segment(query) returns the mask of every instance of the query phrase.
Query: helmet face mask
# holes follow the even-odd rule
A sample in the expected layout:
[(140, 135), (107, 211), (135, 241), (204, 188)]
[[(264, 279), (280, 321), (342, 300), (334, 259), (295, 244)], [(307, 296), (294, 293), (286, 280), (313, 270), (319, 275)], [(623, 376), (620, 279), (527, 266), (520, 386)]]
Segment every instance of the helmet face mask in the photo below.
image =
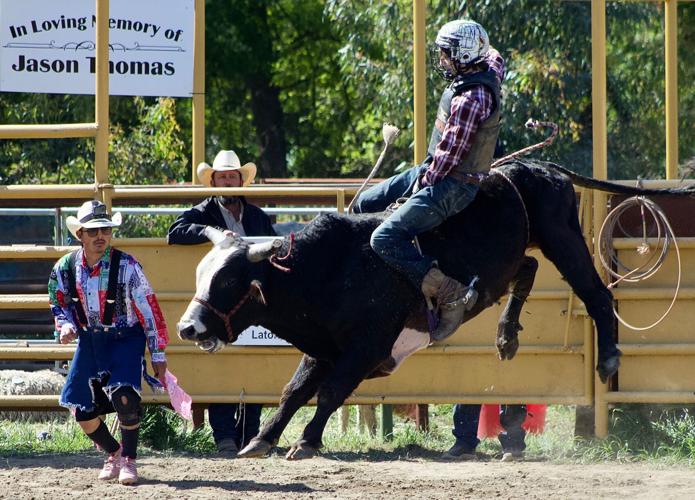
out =
[(442, 49), (436, 44), (432, 44), (429, 48), (429, 55), (431, 64), (435, 71), (444, 79), (450, 81), (454, 79), (458, 72), (456, 65), (447, 53), (446, 49)]
[[(441, 27), (437, 35), (434, 47), (430, 51), (430, 56), (435, 70), (447, 80), (453, 79), (458, 73), (458, 66), (464, 67), (476, 64), (486, 55), (489, 49), (489, 39), (487, 33), (478, 23), (468, 20), (457, 20), (447, 23)], [(439, 48), (448, 56), (449, 62), (444, 58), (440, 58)]]

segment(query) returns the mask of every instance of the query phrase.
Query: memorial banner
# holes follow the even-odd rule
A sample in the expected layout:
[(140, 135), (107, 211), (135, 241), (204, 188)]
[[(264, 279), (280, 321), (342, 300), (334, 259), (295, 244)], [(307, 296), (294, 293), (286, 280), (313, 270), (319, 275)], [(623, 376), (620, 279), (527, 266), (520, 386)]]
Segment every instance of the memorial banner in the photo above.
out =
[[(0, 0), (0, 91), (9, 92), (94, 94), (96, 81), (95, 0)], [(190, 97), (193, 89), (194, 23), (194, 0), (118, 0), (110, 2), (109, 27), (109, 90), (111, 95), (167, 96)]]

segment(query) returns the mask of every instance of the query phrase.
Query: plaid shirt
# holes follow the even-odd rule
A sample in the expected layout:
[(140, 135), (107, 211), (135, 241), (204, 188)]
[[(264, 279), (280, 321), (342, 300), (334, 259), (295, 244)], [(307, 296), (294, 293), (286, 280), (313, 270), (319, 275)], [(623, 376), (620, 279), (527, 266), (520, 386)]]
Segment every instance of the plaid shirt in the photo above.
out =
[[(493, 97), (489, 90), (483, 85), (478, 85), (453, 98), (451, 105), (451, 114), (445, 126), (441, 140), (436, 147), (434, 157), (421, 182), (423, 186), (431, 186), (443, 179), (471, 148), (476, 133), (481, 123), (487, 119), (493, 111)], [(496, 49), (490, 48), (484, 60), (498, 76), (500, 83), (503, 81), (505, 72), (505, 61)]]
[[(154, 362), (166, 360), (164, 350), (169, 340), (165, 321), (156, 297), (139, 263), (130, 255), (122, 253), (120, 261), (113, 324), (117, 327), (131, 327), (139, 323), (143, 327), (147, 340), (147, 344)], [(102, 319), (109, 277), (111, 250), (110, 247), (92, 269), (87, 266), (82, 248), (76, 254), (75, 278), (78, 295), (83, 306), (89, 326), (103, 326)], [(71, 324), (77, 331), (79, 323), (76, 317), (74, 305), (66, 302), (68, 275), (68, 263), (69, 253), (58, 260), (51, 273), (48, 284), (49, 300), (54, 319), (56, 332), (60, 332), (61, 328), (64, 324)]]

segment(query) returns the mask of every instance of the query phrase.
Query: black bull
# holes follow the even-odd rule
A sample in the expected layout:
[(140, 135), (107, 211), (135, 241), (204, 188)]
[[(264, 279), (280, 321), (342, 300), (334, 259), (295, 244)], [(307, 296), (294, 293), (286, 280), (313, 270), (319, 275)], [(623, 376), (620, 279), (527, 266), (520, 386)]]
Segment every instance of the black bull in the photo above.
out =
[[(286, 239), (280, 248), (272, 249), (228, 239), (216, 245), (198, 267), (196, 296), (178, 325), (180, 338), (194, 341), (211, 352), (236, 339), (239, 333), (251, 325), (262, 325), (305, 353), (292, 379), (284, 389), (278, 411), (240, 456), (262, 456), (276, 444), (294, 412), (317, 394), (317, 408), (314, 416), (286, 457), (295, 459), (311, 456), (319, 449), (326, 421), (365, 378), (378, 375), (388, 366), (391, 349), (404, 325), (423, 324), (424, 297), (407, 280), (382, 262), (369, 246), (370, 235), (382, 219), (378, 216), (345, 216), (332, 214), (317, 217), (298, 235), (292, 247)], [(596, 325), (598, 344), (598, 372), (603, 382), (618, 370), (620, 352), (616, 346), (612, 295), (597, 274), (579, 226), (573, 182), (588, 187), (629, 194), (691, 193), (687, 190), (641, 190), (584, 178), (553, 164), (531, 161), (515, 161), (505, 164), (483, 182), (475, 201), (465, 210), (419, 238), (423, 252), (436, 257), (443, 272), (467, 284), (475, 274), (480, 277), (478, 302), (464, 320), (470, 320), (509, 292), (506, 307), (499, 322), (496, 342), (501, 359), (511, 359), (518, 349), (519, 314), (533, 284), (538, 261), (524, 254), (529, 247), (537, 247), (556, 267), (583, 303)], [(279, 256), (289, 255), (280, 263), (290, 271), (284, 271), (267, 260), (276, 251)]]

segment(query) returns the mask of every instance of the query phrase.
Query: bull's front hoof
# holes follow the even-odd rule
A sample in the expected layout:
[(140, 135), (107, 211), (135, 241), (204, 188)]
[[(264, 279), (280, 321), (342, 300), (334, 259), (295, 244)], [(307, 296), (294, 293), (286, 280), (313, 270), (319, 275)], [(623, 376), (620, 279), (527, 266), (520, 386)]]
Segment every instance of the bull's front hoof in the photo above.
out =
[(293, 445), (287, 453), (285, 457), (288, 460), (299, 460), (312, 458), (316, 456), (318, 452), (318, 448), (311, 446), (307, 442), (298, 441)]
[(611, 376), (617, 373), (620, 365), (620, 357), (622, 354), (619, 350), (616, 355), (610, 357), (605, 360), (601, 361), (597, 365), (597, 369), (601, 382), (605, 384)]
[(499, 360), (511, 360), (515, 355), (519, 347), (519, 343), (518, 336), (515, 335), (513, 338), (498, 337), (496, 343), (498, 354)]
[(253, 438), (237, 455), (238, 458), (260, 458), (268, 456), (273, 446), (272, 444), (266, 441), (257, 438)]
[(518, 321), (511, 321), (502, 319), (498, 325), (496, 343), (499, 360), (512, 360), (516, 354), (519, 347), (518, 332), (524, 329)]

